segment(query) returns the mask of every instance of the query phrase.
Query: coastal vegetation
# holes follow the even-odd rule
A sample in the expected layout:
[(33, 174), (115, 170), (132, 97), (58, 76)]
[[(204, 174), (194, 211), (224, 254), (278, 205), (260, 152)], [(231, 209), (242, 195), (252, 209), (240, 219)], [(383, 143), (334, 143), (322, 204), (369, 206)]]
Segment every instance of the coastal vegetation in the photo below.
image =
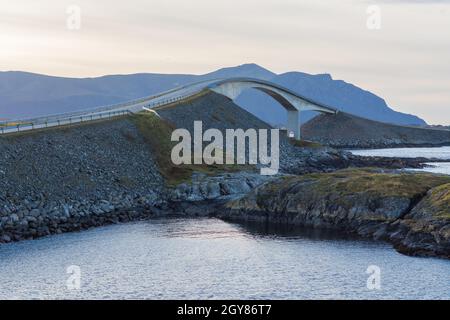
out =
[(156, 160), (160, 169), (161, 173), (169, 186), (175, 186), (179, 184), (190, 180), (194, 172), (199, 172), (208, 175), (213, 175), (226, 172), (249, 171), (255, 171), (254, 167), (249, 165), (207, 165), (203, 164), (179, 165), (175, 165), (171, 160), (171, 154), (173, 147), (178, 143), (171, 140), (171, 136), (176, 127), (169, 122), (159, 117), (154, 113), (148, 112), (135, 114), (131, 116), (132, 121), (134, 122), (140, 133), (155, 155)]

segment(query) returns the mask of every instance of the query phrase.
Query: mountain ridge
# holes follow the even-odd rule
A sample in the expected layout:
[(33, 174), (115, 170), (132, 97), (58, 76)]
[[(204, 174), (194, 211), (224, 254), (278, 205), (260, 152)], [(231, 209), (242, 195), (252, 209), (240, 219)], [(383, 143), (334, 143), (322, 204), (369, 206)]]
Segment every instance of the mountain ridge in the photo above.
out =
[[(276, 76), (271, 81), (297, 92), (307, 92), (309, 98), (333, 107), (343, 111), (373, 120), (401, 125), (426, 125), (426, 122), (416, 116), (395, 111), (387, 105), (386, 101), (378, 96), (353, 84), (340, 80), (334, 80), (330, 74), (324, 74), (312, 75), (301, 72), (288, 72)], [(260, 112), (264, 114), (262, 117), (267, 117), (272, 114), (272, 124), (279, 124), (286, 123), (286, 114), (276, 113), (275, 106), (269, 103), (267, 99), (260, 93), (255, 90), (250, 90), (245, 92), (236, 100), (237, 104), (261, 118)], [(303, 123), (308, 121), (318, 113), (309, 111), (302, 113), (301, 120)]]

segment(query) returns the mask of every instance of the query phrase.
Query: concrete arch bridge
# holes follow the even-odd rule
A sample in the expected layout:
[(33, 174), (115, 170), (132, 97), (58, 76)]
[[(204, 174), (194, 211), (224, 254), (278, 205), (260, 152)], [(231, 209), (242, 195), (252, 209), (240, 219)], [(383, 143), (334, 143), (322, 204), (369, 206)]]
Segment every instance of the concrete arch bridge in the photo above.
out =
[(337, 110), (308, 98), (298, 93), (271, 82), (257, 79), (247, 78), (230, 78), (222, 79), (208, 80), (186, 85), (150, 96), (135, 100), (117, 104), (68, 113), (51, 115), (32, 119), (20, 119), (9, 122), (15, 125), (8, 125), (8, 122), (3, 123), (0, 123), (1, 133), (30, 130), (39, 128), (55, 126), (68, 123), (84, 122), (101, 118), (108, 116), (125, 114), (129, 112), (138, 112), (143, 110), (141, 109), (163, 108), (193, 97), (203, 92), (210, 91), (220, 94), (234, 100), (244, 91), (248, 89), (256, 89), (265, 93), (273, 98), (287, 111), (288, 119), (286, 126), (289, 135), (296, 139), (300, 140), (300, 112), (308, 110), (331, 114), (337, 114)]

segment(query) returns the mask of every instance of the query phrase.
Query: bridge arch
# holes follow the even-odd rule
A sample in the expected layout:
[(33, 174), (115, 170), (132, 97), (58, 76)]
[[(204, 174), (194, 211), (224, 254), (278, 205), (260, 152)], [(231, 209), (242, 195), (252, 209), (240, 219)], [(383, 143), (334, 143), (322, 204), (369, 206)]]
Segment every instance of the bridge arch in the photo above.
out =
[(287, 111), (288, 119), (286, 126), (288, 130), (288, 134), (293, 136), (295, 139), (300, 140), (301, 136), (300, 123), (300, 112), (308, 110), (324, 113), (336, 114), (337, 110), (312, 100), (288, 89), (268, 81), (248, 78), (231, 78), (229, 79), (221, 80), (210, 83), (206, 88), (210, 90), (234, 100), (244, 91), (251, 88), (261, 91), (275, 99)]

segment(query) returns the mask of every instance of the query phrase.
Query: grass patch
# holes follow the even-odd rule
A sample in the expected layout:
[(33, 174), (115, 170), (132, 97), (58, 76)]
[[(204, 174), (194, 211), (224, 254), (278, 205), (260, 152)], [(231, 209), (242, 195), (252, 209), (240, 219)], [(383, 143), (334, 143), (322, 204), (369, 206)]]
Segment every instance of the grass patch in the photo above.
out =
[(429, 198), (430, 205), (435, 209), (435, 216), (444, 219), (450, 220), (450, 183), (448, 184), (442, 185), (435, 188), (432, 191)]
[(430, 190), (434, 190), (435, 198), (427, 207), (431, 207), (434, 216), (444, 219), (448, 219), (450, 215), (450, 177), (448, 176), (425, 173), (384, 173), (379, 170), (370, 168), (347, 169), (329, 173), (317, 173), (300, 176), (291, 176), (268, 185), (257, 195), (257, 202), (263, 207), (267, 200), (271, 201), (277, 197), (284, 200), (286, 195), (290, 195), (286, 199), (292, 197), (301, 201), (321, 202), (325, 199), (330, 199), (334, 205), (338, 205), (350, 209), (357, 203), (366, 201), (377, 201), (388, 198), (408, 199), (412, 201), (422, 199)]
[[(366, 168), (368, 169), (347, 169), (338, 171), (331, 173), (326, 173), (308, 174), (294, 179), (302, 182), (313, 181), (312, 189), (319, 194), (327, 194), (331, 192), (344, 196), (360, 193), (368, 193), (384, 197), (394, 196), (412, 198), (418, 195), (424, 194), (435, 187), (450, 183), (450, 177), (425, 173), (382, 173), (374, 169)], [(447, 195), (447, 201), (449, 201), (450, 195)]]
[(135, 186), (136, 184), (136, 182), (132, 179), (126, 176), (122, 176), (116, 179), (116, 183), (122, 186), (127, 188), (131, 188)]
[(289, 140), (291, 144), (297, 147), (306, 148), (319, 148), (324, 147), (319, 143), (306, 140), (298, 140), (290, 138)]
[(167, 184), (171, 186), (177, 185), (181, 183), (190, 181), (193, 173), (198, 172), (210, 175), (214, 175), (227, 172), (234, 172), (246, 170), (254, 170), (254, 166), (244, 165), (208, 165), (204, 164), (200, 165), (176, 165), (172, 163), (171, 158), (172, 149), (178, 142), (171, 142), (171, 136), (175, 126), (153, 114), (149, 112), (135, 114), (130, 117), (135, 124), (145, 141), (150, 147), (158, 164), (161, 174), (165, 179)]
[(125, 139), (130, 142), (135, 142), (136, 140), (136, 138), (132, 132), (126, 130), (122, 130), (121, 134), (122, 134)]

